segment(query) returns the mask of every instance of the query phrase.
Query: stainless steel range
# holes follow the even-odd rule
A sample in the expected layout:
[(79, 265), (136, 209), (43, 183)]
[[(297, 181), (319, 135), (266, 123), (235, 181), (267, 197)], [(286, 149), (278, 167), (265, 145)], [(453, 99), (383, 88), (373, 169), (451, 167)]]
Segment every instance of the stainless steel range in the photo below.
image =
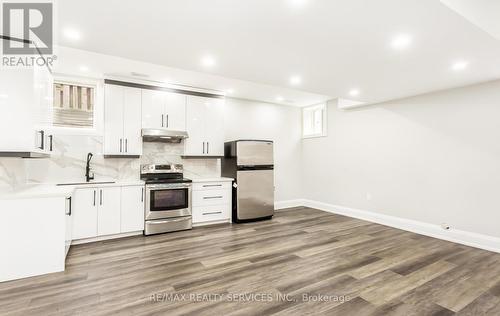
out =
[(164, 164), (160, 165), (148, 164), (146, 165), (141, 165), (141, 179), (145, 181), (146, 196), (145, 213), (145, 227), (144, 234), (148, 235), (190, 229), (192, 228), (192, 218), (191, 203), (192, 181), (183, 177), (183, 166), (180, 164)]

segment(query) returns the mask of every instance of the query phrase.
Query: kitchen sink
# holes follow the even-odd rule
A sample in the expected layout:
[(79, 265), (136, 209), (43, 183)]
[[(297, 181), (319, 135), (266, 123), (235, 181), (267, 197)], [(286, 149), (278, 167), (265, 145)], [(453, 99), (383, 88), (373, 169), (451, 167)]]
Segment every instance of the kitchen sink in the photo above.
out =
[(117, 182), (113, 181), (92, 181), (90, 182), (85, 182), (67, 183), (61, 183), (56, 185), (58, 186), (62, 186), (79, 185), (88, 185), (105, 184), (113, 184)]

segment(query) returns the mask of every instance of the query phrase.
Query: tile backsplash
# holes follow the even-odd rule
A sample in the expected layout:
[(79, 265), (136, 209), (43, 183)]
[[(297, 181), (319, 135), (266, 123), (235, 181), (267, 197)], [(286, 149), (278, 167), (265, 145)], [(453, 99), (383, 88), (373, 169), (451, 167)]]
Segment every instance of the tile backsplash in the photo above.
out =
[(139, 159), (121, 158), (104, 158), (102, 154), (103, 143), (103, 137), (99, 136), (71, 135), (58, 135), (54, 140), (54, 151), (49, 159), (34, 159), (4, 158), (0, 159), (0, 186), (13, 188), (29, 183), (63, 183), (84, 181), (85, 168), (87, 153), (92, 152), (94, 156), (91, 163), (92, 170), (95, 174), (95, 180), (105, 180), (109, 179), (120, 180), (139, 180), (139, 170), (141, 164), (152, 163), (179, 163), (184, 165), (184, 174), (186, 178), (207, 177), (220, 177), (220, 159), (182, 159), (183, 144), (167, 143), (154, 143), (144, 142), (143, 147), (143, 155)]

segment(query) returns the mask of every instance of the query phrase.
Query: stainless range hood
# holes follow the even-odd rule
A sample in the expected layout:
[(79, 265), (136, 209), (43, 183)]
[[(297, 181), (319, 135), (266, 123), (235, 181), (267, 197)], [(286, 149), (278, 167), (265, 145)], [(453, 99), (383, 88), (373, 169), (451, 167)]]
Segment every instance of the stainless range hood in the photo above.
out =
[(188, 138), (188, 133), (185, 131), (176, 131), (164, 129), (157, 129), (147, 128), (142, 130), (143, 141), (148, 142), (161, 142), (180, 143), (183, 139)]

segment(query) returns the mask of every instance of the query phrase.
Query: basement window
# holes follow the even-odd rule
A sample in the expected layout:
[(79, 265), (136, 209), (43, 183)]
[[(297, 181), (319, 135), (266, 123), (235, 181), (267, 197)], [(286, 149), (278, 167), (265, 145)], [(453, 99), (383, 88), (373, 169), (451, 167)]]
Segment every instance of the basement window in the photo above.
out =
[(303, 132), (303, 138), (321, 137), (326, 136), (326, 103), (320, 104), (303, 108), (302, 112), (303, 120), (303, 124), (302, 128)]
[(93, 128), (94, 124), (95, 86), (69, 83), (59, 82), (54, 82), (53, 113), (53, 126), (59, 127), (76, 128)]

